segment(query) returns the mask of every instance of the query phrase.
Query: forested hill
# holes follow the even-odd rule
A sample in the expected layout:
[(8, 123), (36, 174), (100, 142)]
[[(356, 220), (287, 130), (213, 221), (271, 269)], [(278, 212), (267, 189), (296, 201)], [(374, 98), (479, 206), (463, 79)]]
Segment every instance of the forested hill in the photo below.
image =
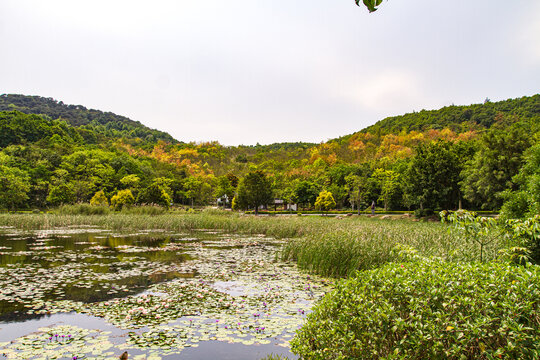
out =
[(138, 122), (123, 116), (117, 115), (111, 112), (104, 112), (99, 110), (89, 109), (81, 105), (69, 105), (51, 98), (13, 94), (2, 94), (0, 97), (0, 111), (9, 111), (16, 110), (28, 114), (35, 114), (44, 115), (54, 120), (59, 119), (67, 121), (72, 126), (90, 130), (96, 133), (104, 135), (108, 137), (123, 138), (139, 138), (144, 140), (153, 142), (159, 140), (175, 143), (177, 142), (172, 136), (167, 133), (157, 130), (151, 129)]
[[(435, 110), (423, 110), (398, 116), (388, 117), (360, 131), (362, 133), (370, 133), (376, 135), (396, 134), (414, 131), (423, 132), (431, 129), (440, 130), (446, 127), (458, 133), (489, 128), (496, 124), (509, 125), (518, 121), (533, 124), (540, 124), (540, 93), (532, 96), (493, 102), (487, 100), (482, 104), (475, 104), (458, 106), (454, 105)], [(353, 135), (351, 134), (338, 139), (345, 139)]]
[(499, 210), (504, 206), (515, 214), (540, 213), (540, 199), (537, 195), (540, 185), (540, 95), (505, 101), (466, 106), (454, 106), (389, 118), (354, 134), (318, 144), (296, 142), (249, 146), (225, 146), (216, 142), (186, 143), (176, 141), (166, 133), (150, 129), (125, 117), (38, 97), (3, 94), (0, 98), (0, 117), (0, 209), (43, 208), (80, 202), (114, 203), (121, 208), (120, 197), (125, 204), (200, 205), (215, 204), (217, 198), (237, 199), (236, 205), (242, 208), (252, 207), (241, 193), (249, 179), (258, 179), (267, 188), (266, 195), (311, 209), (322, 190), (331, 192), (338, 208), (365, 208), (374, 203), (389, 210), (413, 209), (420, 210), (454, 209), (461, 205), (469, 209)]

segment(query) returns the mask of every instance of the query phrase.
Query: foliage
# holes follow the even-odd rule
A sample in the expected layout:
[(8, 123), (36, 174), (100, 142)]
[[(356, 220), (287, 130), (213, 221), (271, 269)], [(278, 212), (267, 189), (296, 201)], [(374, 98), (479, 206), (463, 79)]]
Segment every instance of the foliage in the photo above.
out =
[(540, 213), (540, 141), (526, 151), (524, 156), (525, 162), (517, 175), (512, 179), (520, 188), (514, 191), (506, 190), (503, 196), (506, 199), (502, 209), (503, 216), (507, 218), (517, 217), (522, 218), (526, 216), (533, 216)]
[(401, 264), (390, 264), (376, 270), (360, 272), (352, 278), (338, 283), (335, 289), (318, 303), (292, 342), (292, 350), (303, 359), (447, 359), (539, 358), (540, 354), (540, 318), (538, 314), (540, 303), (540, 268), (535, 267), (527, 268), (500, 263), (450, 263), (435, 260), (431, 261), (417, 261)]
[(103, 190), (99, 190), (101, 191), (96, 192), (90, 201), (90, 205), (97, 206), (109, 206), (109, 202)]
[(411, 132), (423, 132), (429, 130), (439, 130), (447, 127), (454, 131), (463, 132), (500, 125), (510, 124), (521, 121), (531, 124), (540, 124), (540, 93), (530, 97), (524, 97), (496, 102), (459, 106), (454, 105), (435, 110), (423, 110), (399, 116), (388, 117), (365, 129), (361, 132), (373, 134), (397, 134), (402, 131)]
[(116, 210), (121, 210), (125, 207), (130, 207), (135, 201), (135, 199), (130, 189), (124, 189), (126, 190), (121, 190), (116, 193), (111, 199), (111, 206)]
[(15, 167), (6, 166), (6, 165), (1, 164), (7, 160), (3, 160), (0, 153), (0, 208), (5, 208), (12, 210), (19, 206), (24, 206), (26, 201), (28, 200), (28, 193), (30, 189), (30, 180), (27, 173)]
[(70, 204), (75, 201), (75, 197), (73, 185), (74, 184), (60, 183), (57, 185), (55, 185), (50, 188), (49, 193), (47, 197), (47, 202), (54, 206), (57, 206), (65, 204)]
[(449, 222), (453, 224), (453, 229), (458, 231), (466, 240), (476, 243), (480, 247), (479, 260), (484, 261), (484, 248), (495, 240), (499, 234), (497, 234), (496, 221), (494, 218), (483, 217), (479, 217), (476, 213), (463, 210), (450, 213), (446, 211), (442, 211), (440, 214), (442, 222)]
[(319, 193), (317, 185), (312, 182), (308, 181), (302, 181), (297, 183), (294, 189), (294, 200), (300, 204), (309, 206), (312, 204), (314, 204)]
[[(382, 2), (382, 0), (362, 0), (362, 1), (364, 5), (368, 8), (369, 12), (373, 12), (377, 10), (377, 8)], [(356, 4), (359, 6), (360, 6), (360, 2), (361, 0), (355, 0)]]
[(324, 212), (328, 211), (336, 206), (336, 203), (333, 196), (331, 192), (324, 190), (318, 195), (318, 196), (315, 202), (315, 205), (316, 209), (322, 210)]
[(416, 148), (416, 154), (411, 161), (407, 174), (406, 185), (406, 190), (415, 203), (419, 205), (422, 210), (427, 203), (431, 208), (448, 209), (457, 208), (460, 199), (459, 176), (462, 170), (463, 158), (460, 145), (444, 141), (439, 141), (425, 145), (421, 145)]
[(146, 188), (141, 191), (138, 198), (138, 202), (140, 203), (155, 204), (163, 206), (167, 208), (172, 204), (172, 197), (171, 195), (172, 191), (169, 185), (173, 182), (169, 179), (163, 178), (157, 178)]
[[(531, 140), (540, 128), (540, 96), (467, 106), (453, 106), (434, 111), (424, 111), (386, 119), (365, 130), (320, 144), (293, 143), (247, 146), (224, 146), (216, 142), (183, 143), (117, 115), (87, 109), (81, 106), (66, 105), (56, 100), (18, 95), (2, 95), (0, 99), (0, 109), (21, 110), (0, 112), (0, 158), (7, 159), (1, 163), (23, 183), (18, 194), (6, 189), (1, 196), (6, 199), (24, 199), (8, 205), (13, 208), (42, 208), (63, 204), (88, 203), (99, 189), (108, 197), (120, 190), (130, 189), (138, 204), (151, 203), (200, 206), (215, 204), (219, 196), (231, 200), (237, 192), (239, 181), (256, 168), (267, 175), (275, 197), (290, 205), (296, 203), (303, 209), (312, 208), (321, 189), (332, 192), (337, 207), (341, 209), (350, 204), (360, 212), (375, 200), (378, 206), (396, 210), (458, 208), (464, 191), (467, 195), (462, 204), (467, 208), (497, 210), (504, 199), (515, 215), (534, 214), (536, 187), (534, 161), (521, 176), (512, 177), (519, 169), (526, 142), (514, 141), (505, 151), (505, 140), (522, 138), (524, 132)], [(473, 158), (462, 172), (465, 161)], [(157, 179), (168, 179), (165, 185)], [(476, 138), (484, 132), (481, 142)], [(425, 150), (439, 146), (436, 151)]]
[(238, 206), (245, 209), (250, 207), (255, 209), (255, 213), (257, 216), (259, 206), (268, 204), (272, 199), (272, 193), (271, 182), (263, 172), (259, 170), (257, 170), (247, 174), (238, 184), (237, 201)]
[[(96, 139), (95, 135), (92, 137), (92, 132), (114, 137), (125, 137), (158, 140), (175, 141), (169, 134), (159, 131), (150, 129), (140, 123), (118, 115), (108, 112), (103, 112), (98, 110), (88, 109), (81, 105), (68, 105), (50, 98), (46, 98), (38, 96), (30, 96), (11, 94), (4, 94), (0, 96), (0, 111), (11, 110), (15, 109), (23, 113), (30, 114), (41, 114), (53, 119), (60, 119), (67, 120), (71, 125), (83, 129), (80, 135)], [(35, 133), (39, 135), (40, 129), (35, 129)], [(0, 147), (5, 146), (0, 143)]]
[(522, 156), (523, 152), (530, 146), (530, 130), (515, 126), (508, 129), (504, 129), (492, 128), (482, 137), (480, 149), (464, 170), (463, 188), (465, 197), (474, 204), (479, 206), (483, 209), (489, 209), (493, 210), (501, 207), (503, 199), (500, 195), (504, 190), (516, 190), (516, 186), (512, 179), (518, 172), (523, 163)]
[(536, 216), (526, 219), (510, 219), (505, 221), (503, 228), (504, 235), (510, 240), (510, 245), (526, 249), (525, 255), (531, 259), (535, 264), (540, 264), (540, 215), (534, 215)]

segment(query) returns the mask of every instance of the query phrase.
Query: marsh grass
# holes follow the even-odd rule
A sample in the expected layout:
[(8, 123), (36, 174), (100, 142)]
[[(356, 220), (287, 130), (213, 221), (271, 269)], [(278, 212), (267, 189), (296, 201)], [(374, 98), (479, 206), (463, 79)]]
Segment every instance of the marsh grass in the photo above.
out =
[[(478, 248), (455, 233), (448, 233), (446, 224), (414, 222), (407, 220), (394, 220), (356, 216), (339, 219), (328, 217), (307, 217), (289, 216), (263, 217), (245, 216), (235, 213), (215, 210), (210, 212), (192, 213), (167, 213), (159, 215), (114, 213), (103, 215), (24, 214), (0, 214), (0, 226), (10, 226), (25, 230), (80, 226), (91, 226), (118, 231), (147, 230), (158, 229), (176, 232), (188, 231), (200, 229), (218, 229), (229, 233), (260, 234), (278, 238), (288, 238), (282, 252), (282, 259), (297, 261), (300, 267), (309, 271), (326, 276), (345, 277), (359, 270), (375, 268), (385, 263), (395, 261), (398, 255), (395, 250), (398, 245), (414, 248), (421, 256), (433, 256), (452, 261), (471, 261), (479, 259)], [(494, 241), (485, 252), (486, 260), (495, 258), (501, 246), (500, 241)]]
[[(297, 261), (300, 267), (314, 273), (326, 276), (341, 277), (350, 276), (358, 270), (364, 270), (376, 268), (386, 263), (400, 260), (400, 251), (403, 247), (415, 249), (421, 256), (436, 257), (451, 261), (470, 261), (479, 260), (479, 254), (476, 247), (462, 238), (457, 234), (447, 232), (447, 225), (436, 223), (421, 223), (402, 220), (386, 221), (371, 219), (356, 221), (335, 221), (342, 227), (329, 226), (319, 233), (312, 233), (299, 239), (286, 243), (282, 253), (283, 258)], [(487, 256), (491, 259), (495, 258), (501, 246), (500, 242), (494, 242), (488, 249)]]

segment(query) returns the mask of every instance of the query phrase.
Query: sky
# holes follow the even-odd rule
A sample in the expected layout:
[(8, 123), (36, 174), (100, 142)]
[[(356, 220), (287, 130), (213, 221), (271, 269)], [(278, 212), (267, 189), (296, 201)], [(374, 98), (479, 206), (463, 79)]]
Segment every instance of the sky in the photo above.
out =
[(0, 92), (51, 97), (64, 102), (124, 115), (149, 127), (168, 132), (179, 141), (218, 141), (225, 145), (304, 141), (317, 143), (358, 131), (386, 117), (424, 109), (435, 109), (452, 104), (461, 105), (529, 96), (540, 92), (540, 1), (522, 0), (445, 0), (386, 0), (374, 14), (354, 4), (354, 0), (232, 0), (228, 1), (208, 0), (143, 1), (133, 0), (0, 0)]

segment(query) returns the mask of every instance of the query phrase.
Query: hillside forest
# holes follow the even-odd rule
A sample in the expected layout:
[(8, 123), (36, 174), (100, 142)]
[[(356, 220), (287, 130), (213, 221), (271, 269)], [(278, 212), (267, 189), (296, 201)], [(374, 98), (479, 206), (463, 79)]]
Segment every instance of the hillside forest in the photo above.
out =
[(384, 119), (367, 128), (349, 135), (317, 144), (299, 142), (249, 146), (224, 146), (216, 142), (187, 143), (176, 140), (166, 133), (148, 128), (140, 123), (116, 114), (87, 109), (80, 105), (68, 105), (50, 98), (5, 94), (0, 96), (0, 208), (7, 210), (48, 209), (66, 204), (87, 203), (119, 209), (137, 204), (155, 204), (166, 207), (179, 206), (221, 205), (245, 210), (274, 203), (274, 199), (282, 199), (284, 204), (298, 204), (301, 209), (322, 208), (320, 194), (332, 198), (327, 208), (365, 210), (374, 202), (380, 210), (413, 210), (425, 215), (436, 210), (465, 208), (473, 210), (502, 211), (507, 217), (521, 217), (540, 213), (540, 94), (509, 100), (464, 106), (450, 106), (435, 110), (424, 110)]

